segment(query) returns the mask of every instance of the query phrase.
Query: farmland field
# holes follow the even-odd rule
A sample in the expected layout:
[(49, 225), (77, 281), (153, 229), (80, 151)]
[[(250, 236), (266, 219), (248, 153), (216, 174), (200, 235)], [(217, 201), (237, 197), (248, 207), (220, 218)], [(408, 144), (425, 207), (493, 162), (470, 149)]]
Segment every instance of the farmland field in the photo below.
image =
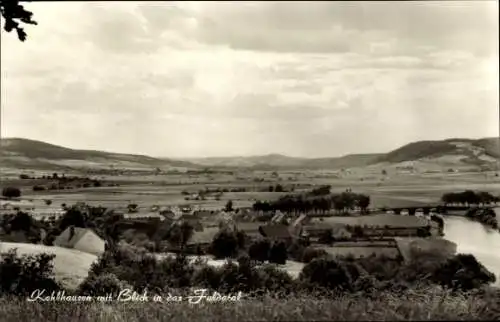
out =
[[(281, 184), (285, 189), (293, 187), (296, 192), (306, 190), (315, 185), (328, 184), (332, 186), (332, 192), (337, 193), (349, 188), (356, 192), (368, 194), (371, 198), (371, 207), (402, 207), (421, 206), (438, 202), (443, 193), (468, 189), (487, 191), (496, 194), (500, 194), (500, 180), (491, 173), (394, 174), (387, 176), (372, 174), (365, 168), (349, 174), (341, 174), (323, 171), (283, 172), (277, 178), (272, 176), (271, 172), (237, 173), (233, 175), (221, 174), (186, 174), (135, 176), (96, 176), (105, 183), (119, 183), (119, 186), (108, 186), (32, 192), (32, 185), (40, 184), (40, 180), (20, 180), (11, 176), (2, 178), (0, 186), (18, 186), (22, 188), (23, 198), (34, 200), (37, 209), (47, 208), (43, 202), (46, 198), (52, 200), (52, 207), (60, 207), (61, 203), (69, 204), (79, 201), (84, 201), (93, 205), (123, 209), (130, 203), (137, 203), (140, 211), (148, 211), (152, 205), (173, 205), (188, 204), (211, 210), (222, 208), (228, 200), (232, 200), (235, 207), (249, 207), (257, 200), (275, 200), (287, 192), (272, 192), (264, 191), (271, 185)], [(206, 188), (213, 189), (225, 189), (229, 191), (222, 194), (219, 201), (209, 197), (204, 200), (186, 200), (182, 192), (195, 193)], [(236, 188), (245, 188), (247, 192), (229, 192)], [(260, 183), (254, 179), (258, 178), (265, 181)]]

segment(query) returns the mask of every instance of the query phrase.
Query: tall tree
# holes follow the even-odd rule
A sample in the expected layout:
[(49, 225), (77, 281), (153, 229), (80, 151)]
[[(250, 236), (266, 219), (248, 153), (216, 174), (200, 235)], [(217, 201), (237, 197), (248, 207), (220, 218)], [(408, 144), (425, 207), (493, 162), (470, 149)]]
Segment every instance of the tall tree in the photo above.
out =
[(0, 0), (0, 12), (5, 21), (3, 27), (6, 32), (11, 32), (12, 30), (16, 30), (19, 40), (23, 42), (27, 39), (27, 35), (23, 27), (20, 26), (20, 23), (35, 25), (37, 25), (36, 21), (32, 20), (33, 13), (27, 10), (21, 5), (20, 5), (18, 0)]

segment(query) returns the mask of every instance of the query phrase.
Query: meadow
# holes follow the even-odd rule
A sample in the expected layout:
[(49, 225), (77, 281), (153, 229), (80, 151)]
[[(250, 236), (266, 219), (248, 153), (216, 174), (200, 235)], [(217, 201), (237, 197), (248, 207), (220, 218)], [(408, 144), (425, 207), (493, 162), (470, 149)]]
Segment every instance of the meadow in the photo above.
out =
[(28, 302), (24, 299), (16, 299), (0, 298), (0, 314), (5, 321), (68, 321), (182, 321), (344, 321), (385, 321), (462, 320), (460, 321), (500, 320), (498, 291), (489, 296), (483, 296), (462, 293), (454, 294), (439, 287), (422, 289), (416, 288), (397, 294), (385, 292), (373, 297), (353, 294), (334, 298), (322, 298), (300, 295), (279, 299), (269, 296), (259, 299), (243, 299), (238, 302), (221, 302), (215, 303), (201, 302), (197, 304), (190, 303), (185, 298), (180, 302), (166, 302), (160, 303), (148, 302), (72, 303), (50, 302)]

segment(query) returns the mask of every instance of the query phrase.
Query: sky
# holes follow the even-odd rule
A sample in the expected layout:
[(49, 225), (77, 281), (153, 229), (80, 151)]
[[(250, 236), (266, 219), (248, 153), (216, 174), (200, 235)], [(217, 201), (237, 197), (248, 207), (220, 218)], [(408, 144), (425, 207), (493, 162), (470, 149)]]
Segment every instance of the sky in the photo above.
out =
[(243, 156), (275, 153), (303, 157), (326, 157), (357, 153), (387, 152), (410, 142), (451, 138), (477, 138), (499, 136), (499, 96), (498, 1), (386, 2), (293, 2), (72, 2), (26, 3), (25, 8), (33, 12), (37, 26), (27, 26), (28, 40), (22, 44), (14, 33), (1, 32), (1, 136), (30, 138), (77, 149), (90, 149), (178, 158), (188, 157)]

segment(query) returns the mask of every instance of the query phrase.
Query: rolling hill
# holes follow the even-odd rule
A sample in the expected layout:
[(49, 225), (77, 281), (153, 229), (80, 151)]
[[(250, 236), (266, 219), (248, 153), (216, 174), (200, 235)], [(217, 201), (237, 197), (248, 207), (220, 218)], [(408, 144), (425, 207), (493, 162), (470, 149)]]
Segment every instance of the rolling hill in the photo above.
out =
[(181, 160), (162, 158), (157, 158), (141, 155), (125, 154), (88, 150), (76, 150), (58, 146), (39, 141), (17, 138), (0, 139), (0, 166), (21, 169), (59, 170), (92, 169), (111, 169), (153, 170), (157, 168), (164, 170), (175, 168), (198, 169), (207, 167), (231, 169), (242, 168), (253, 170), (282, 170), (303, 169), (307, 170), (324, 169), (359, 168), (376, 165), (389, 166), (396, 166), (419, 165), (435, 167), (464, 167), (482, 169), (494, 169), (500, 158), (500, 140), (496, 138), (470, 139), (456, 138), (438, 141), (421, 141), (410, 143), (387, 153), (373, 154), (353, 154), (340, 157), (324, 158), (301, 158), (275, 154), (245, 157), (226, 157), (200, 158)]
[(431, 163), (454, 166), (467, 166), (483, 168), (489, 168), (495, 166), (500, 158), (500, 143), (498, 138), (486, 138), (477, 140), (467, 139), (450, 139), (439, 141), (421, 141), (408, 144), (377, 158), (376, 162), (397, 163), (401, 163), (409, 161), (414, 161)]
[(200, 165), (209, 166), (229, 167), (240, 168), (244, 167), (256, 170), (272, 170), (276, 168), (283, 169), (338, 169), (348, 167), (362, 167), (372, 163), (383, 154), (354, 154), (341, 157), (325, 158), (302, 158), (292, 157), (276, 154), (268, 154), (270, 155), (243, 157), (219, 157), (209, 158), (189, 159), (189, 161)]
[(54, 145), (39, 141), (20, 138), (8, 138), (0, 140), (0, 166), (12, 168), (17, 168), (47, 170), (70, 170), (93, 169), (108, 169), (153, 170), (157, 168), (164, 170), (171, 168), (196, 168), (197, 166), (186, 161), (166, 159), (160, 159), (141, 155), (125, 154), (88, 150), (77, 150)]
[(379, 164), (384, 165), (405, 165), (409, 162), (432, 164), (437, 166), (450, 167), (456, 166), (485, 168), (494, 166), (500, 157), (500, 144), (498, 138), (474, 139), (450, 139), (438, 141), (421, 141), (410, 143), (387, 153), (373, 154), (353, 154), (340, 157), (324, 158), (297, 158), (276, 154), (246, 157), (225, 157), (190, 159), (189, 161), (200, 165), (209, 166), (244, 167), (259, 170), (286, 169), (329, 169), (356, 168)]

